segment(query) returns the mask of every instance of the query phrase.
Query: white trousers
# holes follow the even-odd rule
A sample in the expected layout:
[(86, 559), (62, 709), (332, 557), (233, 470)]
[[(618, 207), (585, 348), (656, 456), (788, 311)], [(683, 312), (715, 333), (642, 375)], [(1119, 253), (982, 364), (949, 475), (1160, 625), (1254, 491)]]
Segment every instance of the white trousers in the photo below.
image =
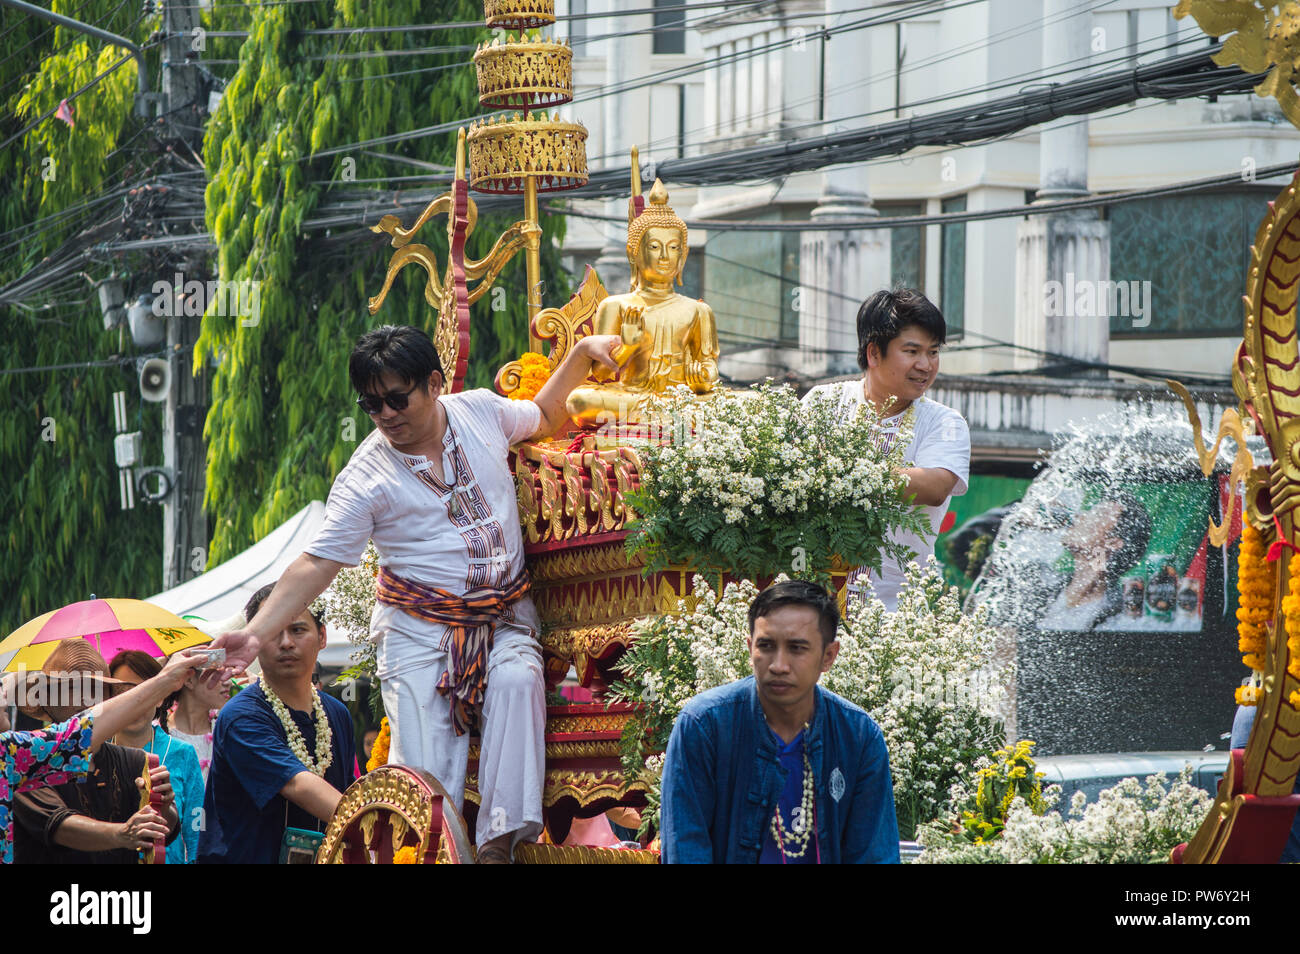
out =
[[(478, 789), (481, 801), (477, 819), (476, 842), (479, 846), (512, 832), (511, 848), (520, 841), (535, 841), (542, 831), (541, 798), (545, 766), (544, 734), (546, 715), (543, 667), (539, 646), (531, 628), (504, 622), (498, 624), (487, 668), (487, 685), (479, 723), (481, 744), (478, 766)], [(449, 664), (449, 655), (434, 642), (389, 629), (378, 641), (378, 674), (391, 731), (390, 762), (421, 768), (439, 780), (462, 813), (470, 736), (454, 734), (449, 699), (437, 692), (436, 685)]]

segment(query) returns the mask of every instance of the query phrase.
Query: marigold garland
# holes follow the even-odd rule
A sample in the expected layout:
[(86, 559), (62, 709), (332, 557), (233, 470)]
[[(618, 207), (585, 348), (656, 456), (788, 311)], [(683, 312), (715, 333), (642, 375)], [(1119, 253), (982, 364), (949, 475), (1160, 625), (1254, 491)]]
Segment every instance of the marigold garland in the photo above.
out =
[(407, 846), (399, 849), (394, 853), (392, 864), (416, 864), (416, 848), (413, 846)]
[(519, 386), (506, 395), (513, 400), (533, 400), (549, 378), (551, 371), (550, 360), (543, 355), (533, 352), (527, 352), (520, 356), (519, 362), (522, 366)]
[[(1238, 582), (1239, 604), (1237, 609), (1239, 649), (1243, 654), (1243, 663), (1253, 670), (1251, 684), (1237, 688), (1235, 695), (1238, 705), (1256, 705), (1259, 697), (1258, 683), (1262, 675), (1267, 644), (1267, 625), (1271, 618), (1275, 595), (1276, 577), (1272, 566), (1266, 561), (1266, 548), (1263, 535), (1247, 521), (1243, 526), (1238, 558)], [(1293, 585), (1296, 578), (1293, 571)]]
[(370, 756), (366, 765), (367, 772), (373, 771), (377, 768), (388, 763), (391, 735), (388, 718), (384, 717), (381, 721), (380, 730), (372, 747)]
[[(1284, 598), (1282, 603), (1288, 641), (1289, 656), (1288, 671), (1293, 678), (1300, 679), (1300, 552), (1291, 557), (1289, 568), (1289, 578), (1288, 595)], [(1300, 708), (1300, 692), (1292, 691), (1287, 700), (1294, 707)]]

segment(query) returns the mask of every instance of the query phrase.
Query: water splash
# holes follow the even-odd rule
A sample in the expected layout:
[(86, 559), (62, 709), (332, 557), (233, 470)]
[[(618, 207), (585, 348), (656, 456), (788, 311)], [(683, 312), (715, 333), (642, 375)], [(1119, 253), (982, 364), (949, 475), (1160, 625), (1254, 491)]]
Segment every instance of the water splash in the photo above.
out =
[(1056, 436), (1051, 454), (1021, 501), (1007, 512), (968, 603), (985, 606), (1017, 650), (1016, 730), (1021, 737), (1037, 739), (1040, 754), (1200, 748), (1217, 742), (1232, 720), (1231, 693), (1242, 674), (1236, 651), (1232, 559), (1203, 541), (1207, 518), (1218, 509), (1218, 472), (1228, 472), (1232, 455), (1221, 447), (1214, 478), (1203, 477), (1193, 447), (1191, 427), (1182, 409), (1135, 401), (1091, 420), (1072, 422)]

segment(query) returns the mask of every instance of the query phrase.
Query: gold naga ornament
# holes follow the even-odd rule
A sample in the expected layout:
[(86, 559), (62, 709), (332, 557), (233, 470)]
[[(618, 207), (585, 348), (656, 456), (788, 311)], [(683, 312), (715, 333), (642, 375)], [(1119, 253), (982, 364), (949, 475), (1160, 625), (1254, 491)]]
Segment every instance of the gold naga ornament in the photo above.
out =
[(1180, 0), (1173, 12), (1175, 18), (1193, 17), (1202, 30), (1213, 38), (1226, 37), (1221, 50), (1212, 59), (1219, 66), (1237, 65), (1247, 72), (1269, 74), (1254, 88), (1257, 95), (1276, 99), (1284, 114), (1292, 124), (1300, 127), (1300, 100), (1295, 87), (1295, 79), (1300, 67), (1300, 2), (1259, 3), (1254, 0)]
[[(1175, 850), (1174, 860), (1186, 863), (1212, 863), (1273, 861), (1286, 837), (1299, 797), (1292, 794), (1300, 763), (1300, 619), (1297, 609), (1300, 566), (1296, 546), (1300, 500), (1300, 347), (1296, 315), (1300, 278), (1300, 174), (1278, 196), (1256, 234), (1248, 273), (1243, 338), (1232, 366), (1233, 387), (1241, 405), (1224, 413), (1214, 445), (1207, 450), (1201, 438), (1200, 418), (1186, 389), (1175, 381), (1167, 382), (1187, 407), (1203, 472), (1211, 475), (1220, 444), (1226, 436), (1234, 438), (1238, 446), (1229, 477), (1231, 488), (1244, 484), (1242, 516), (1267, 551), (1266, 567), (1271, 567), (1270, 607), (1263, 625), (1265, 640), (1248, 645), (1251, 666), (1261, 666), (1251, 679), (1257, 690), (1248, 694), (1258, 711), (1245, 751), (1235, 749), (1211, 812), (1190, 844)], [(1251, 433), (1264, 436), (1273, 461), (1257, 466), (1244, 442)], [(1222, 545), (1229, 530), (1226, 516), (1222, 525), (1209, 524), (1211, 543)], [(1244, 571), (1256, 569), (1243, 545)]]

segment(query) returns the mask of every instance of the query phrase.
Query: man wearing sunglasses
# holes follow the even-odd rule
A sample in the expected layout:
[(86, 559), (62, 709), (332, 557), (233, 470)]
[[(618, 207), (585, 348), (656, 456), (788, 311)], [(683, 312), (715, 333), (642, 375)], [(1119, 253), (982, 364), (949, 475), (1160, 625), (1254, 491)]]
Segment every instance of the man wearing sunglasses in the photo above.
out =
[(429, 337), (417, 328), (385, 326), (364, 334), (351, 355), (348, 371), (360, 405), (377, 425), (333, 482), (324, 525), (246, 627), (216, 640), (237, 673), (251, 662), (262, 642), (282, 629), (324, 591), (342, 567), (358, 565), (368, 541), (373, 540), (382, 562), (371, 625), (384, 704), (392, 730), (389, 762), (421, 768), (435, 775), (461, 809), (471, 724), (480, 728), (478, 843), (480, 861), (508, 862), (518, 841), (536, 839), (541, 830), (541, 783), (544, 773), (545, 698), (538, 635), (540, 623), (528, 590), (514, 481), (506, 460), (511, 445), (551, 435), (566, 419), (565, 398), (599, 364), (617, 372), (612, 354), (622, 342), (619, 335), (585, 337), (569, 352), (533, 400), (507, 400), (486, 389), (444, 395), (441, 363)]

